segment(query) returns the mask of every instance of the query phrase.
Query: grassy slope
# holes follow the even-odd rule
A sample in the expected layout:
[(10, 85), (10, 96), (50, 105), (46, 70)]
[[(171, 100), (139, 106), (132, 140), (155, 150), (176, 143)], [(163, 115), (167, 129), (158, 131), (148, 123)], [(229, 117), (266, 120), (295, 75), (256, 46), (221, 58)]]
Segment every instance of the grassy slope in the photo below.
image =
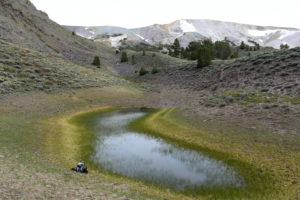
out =
[[(157, 111), (135, 122), (131, 125), (133, 129), (143, 132), (149, 133), (175, 141), (192, 148), (203, 150), (214, 156), (225, 160), (234, 165), (238, 169), (245, 168), (249, 171), (240, 171), (249, 183), (247, 190), (232, 191), (229, 193), (223, 192), (214, 194), (219, 198), (228, 196), (232, 195), (241, 192), (243, 197), (238, 198), (263, 199), (295, 199), (299, 198), (299, 188), (297, 185), (300, 179), (299, 174), (299, 165), (300, 160), (299, 151), (299, 141), (288, 145), (281, 142), (282, 138), (279, 136), (275, 136), (267, 132), (253, 133), (253, 131), (236, 127), (225, 126), (221, 129), (218, 124), (208, 125), (199, 123), (193, 127), (188, 123), (182, 123), (182, 115), (180, 115), (173, 109), (164, 109), (166, 110)], [(289, 141), (297, 140), (297, 137), (291, 137)]]
[(51, 92), (53, 90), (67, 88), (71, 88), (75, 89), (77, 88), (100, 87), (112, 85), (130, 85), (129, 81), (126, 81), (119, 77), (114, 76), (103, 67), (99, 69), (95, 66), (90, 65), (86, 66), (75, 64), (61, 57), (55, 55), (44, 53), (29, 49), (0, 40), (0, 93), (19, 92), (26, 91), (39, 90)]
[[(117, 88), (112, 88), (94, 89), (75, 91), (65, 94), (47, 94), (39, 92), (33, 92), (26, 94), (16, 94), (2, 97), (0, 101), (0, 154), (4, 156), (0, 158), (1, 162), (5, 163), (0, 170), (1, 177), (0, 182), (0, 193), (1, 199), (40, 198), (47, 199), (51, 198), (58, 199), (72, 198), (87, 199), (124, 199), (123, 195), (137, 199), (144, 199), (148, 196), (140, 192), (130, 190), (128, 185), (124, 185), (121, 181), (112, 181), (108, 178), (104, 176), (98, 175), (92, 172), (91, 175), (85, 176), (72, 173), (69, 168), (77, 163), (69, 163), (65, 166), (51, 154), (45, 148), (50, 136), (57, 133), (58, 124), (53, 120), (48, 120), (65, 116), (71, 113), (89, 109), (98, 106), (126, 104), (126, 101), (133, 100), (139, 97), (139, 92), (134, 89)], [(67, 155), (71, 152), (63, 152)]]
[[(59, 136), (66, 130), (68, 134), (72, 134), (65, 123), (58, 123), (81, 110), (83, 111), (97, 108), (101, 106), (143, 106), (148, 101), (154, 100), (143, 98), (144, 94), (138, 90), (130, 88), (113, 88), (73, 90), (67, 93), (55, 94), (47, 94), (40, 92), (33, 92), (26, 94), (16, 94), (2, 97), (0, 101), (0, 116), (1, 120), (0, 139), (0, 154), (5, 156), (1, 160), (8, 164), (0, 170), (2, 177), (0, 183), (1, 187), (0, 192), (1, 196), (9, 198), (23, 196), (27, 198), (33, 197), (56, 198), (87, 198), (92, 195), (101, 199), (113, 198), (117, 195), (116, 199), (124, 195), (136, 199), (144, 199), (151, 197), (166, 197), (170, 199), (182, 199), (189, 198), (164, 189), (159, 190), (155, 187), (148, 187), (138, 182), (113, 176), (108, 176), (102, 173), (92, 172), (92, 176), (77, 176), (68, 171), (76, 161), (71, 158), (74, 153), (68, 149), (68, 141), (77, 138), (63, 137)], [(175, 139), (193, 148), (200, 148), (217, 157), (221, 157), (239, 168), (239, 162), (246, 163), (245, 166), (255, 174), (270, 174), (274, 175), (267, 186), (265, 181), (248, 190), (242, 195), (251, 199), (257, 197), (255, 192), (261, 193), (263, 189), (276, 188), (276, 193), (270, 192), (270, 196), (264, 196), (264, 199), (281, 199), (296, 198), (298, 194), (297, 182), (299, 181), (299, 169), (297, 163), (299, 163), (299, 142), (285, 146), (281, 138), (267, 133), (258, 133), (236, 127), (224, 127), (219, 124), (206, 125), (195, 119), (198, 125), (192, 126), (190, 120), (182, 118), (177, 110), (163, 110), (148, 116), (139, 124), (138, 129), (168, 138)], [(226, 193), (222, 196), (229, 198), (231, 194)], [(12, 173), (5, 172), (14, 169)], [(260, 179), (259, 175), (254, 181)], [(71, 147), (77, 149), (76, 145)]]
[[(280, 95), (285, 94), (293, 96), (299, 96), (300, 92), (300, 85), (297, 78), (300, 76), (300, 48), (295, 48), (293, 49), (285, 50), (262, 53), (257, 55), (242, 57), (238, 59), (230, 60), (215, 60), (210, 66), (200, 69), (196, 67), (196, 63), (194, 62), (173, 58), (163, 55), (157, 53), (157, 57), (152, 57), (150, 52), (145, 56), (141, 56), (141, 53), (137, 54), (137, 64), (128, 66), (135, 69), (142, 66), (150, 70), (156, 65), (162, 72), (155, 75), (150, 74), (140, 77), (136, 75), (137, 80), (166, 85), (179, 85), (183, 88), (187, 88), (192, 90), (201, 91), (221, 92), (231, 90), (250, 90), (259, 92), (262, 91), (280, 94)], [(134, 76), (133, 72), (128, 76)], [(167, 60), (168, 64), (165, 63)]]

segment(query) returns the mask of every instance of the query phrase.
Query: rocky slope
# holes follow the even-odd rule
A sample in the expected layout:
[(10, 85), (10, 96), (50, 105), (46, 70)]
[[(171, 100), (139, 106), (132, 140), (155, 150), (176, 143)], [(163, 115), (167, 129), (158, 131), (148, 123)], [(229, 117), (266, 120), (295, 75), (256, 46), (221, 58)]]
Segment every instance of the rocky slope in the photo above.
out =
[(67, 30), (49, 19), (46, 13), (37, 10), (31, 2), (27, 0), (0, 0), (0, 39), (4, 40), (11, 43), (24, 46), (24, 47), (67, 58), (68, 59), (80, 63), (89, 64), (95, 55), (99, 55), (103, 59), (103, 64), (107, 63), (106, 60), (110, 59), (112, 50), (99, 43), (95, 43), (92, 41), (73, 35), (72, 32)]
[(280, 44), (287, 44), (292, 47), (300, 46), (300, 30), (293, 28), (288, 28), (265, 26), (261, 26), (242, 24), (212, 20), (178, 20), (173, 23), (161, 25), (157, 24), (145, 27), (133, 29), (128, 29), (117, 27), (110, 27), (106, 26), (92, 27), (70, 26), (64, 26), (68, 29), (77, 32), (80, 36), (105, 42), (115, 47), (121, 45), (123, 39), (127, 37), (127, 42), (136, 43), (142, 42), (153, 45), (162, 44), (169, 44), (173, 42), (175, 38), (179, 38), (182, 46), (187, 46), (190, 41), (200, 40), (206, 38), (211, 38), (213, 41), (226, 39), (236, 44), (240, 44), (241, 40), (249, 44), (253, 44), (248, 41), (254, 41), (263, 46), (268, 46), (276, 48), (279, 48)]

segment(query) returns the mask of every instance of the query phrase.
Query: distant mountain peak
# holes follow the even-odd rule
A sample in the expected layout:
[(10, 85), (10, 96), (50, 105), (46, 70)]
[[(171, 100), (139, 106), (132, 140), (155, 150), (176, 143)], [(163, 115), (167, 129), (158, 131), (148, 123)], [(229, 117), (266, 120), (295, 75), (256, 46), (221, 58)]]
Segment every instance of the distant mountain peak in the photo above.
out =
[[(202, 40), (206, 38), (210, 38), (214, 41), (227, 39), (236, 44), (240, 44), (243, 40), (247, 44), (252, 45), (250, 41), (254, 41), (258, 43), (262, 46), (268, 46), (276, 48), (279, 48), (281, 44), (287, 44), (291, 47), (300, 46), (300, 30), (295, 28), (288, 28), (268, 26), (261, 26), (214, 20), (206, 19), (180, 19), (168, 24), (161, 25), (159, 24), (155, 24), (150, 26), (132, 29), (128, 29), (119, 27), (102, 26), (96, 27), (88, 27), (89, 31), (85, 31), (87, 27), (77, 27), (67, 26), (65, 27), (75, 32), (84, 37), (104, 42), (116, 47), (122, 44), (121, 40), (125, 40), (124, 35), (126, 35), (126, 41), (134, 44), (142, 42), (154, 45), (161, 44), (170, 44), (177, 38), (179, 39), (182, 46), (187, 46), (192, 41)], [(124, 37), (119, 37), (120, 41), (116, 42), (115, 34), (120, 34)], [(109, 35), (109, 37), (100, 37), (104, 35)], [(90, 35), (92, 29), (94, 34)]]

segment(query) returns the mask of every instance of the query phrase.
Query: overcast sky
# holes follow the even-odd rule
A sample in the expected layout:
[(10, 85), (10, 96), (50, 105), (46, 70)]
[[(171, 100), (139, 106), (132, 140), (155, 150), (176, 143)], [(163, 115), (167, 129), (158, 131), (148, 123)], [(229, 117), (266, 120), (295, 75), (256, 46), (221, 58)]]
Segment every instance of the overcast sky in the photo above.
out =
[(172, 22), (178, 19), (211, 19), (259, 25), (267, 25), (300, 28), (300, 0), (31, 0), (39, 10), (45, 11), (51, 19), (62, 25), (74, 25), (91, 26), (106, 25), (119, 26), (129, 28), (133, 28), (151, 25), (156, 23), (160, 24), (164, 24)]

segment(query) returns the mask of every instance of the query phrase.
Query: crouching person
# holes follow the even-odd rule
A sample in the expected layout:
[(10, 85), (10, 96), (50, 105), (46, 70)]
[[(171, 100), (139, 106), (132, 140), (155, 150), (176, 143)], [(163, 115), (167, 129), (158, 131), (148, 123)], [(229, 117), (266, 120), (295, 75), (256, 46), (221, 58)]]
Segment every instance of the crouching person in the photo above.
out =
[(85, 163), (81, 162), (78, 163), (76, 168), (72, 168), (72, 170), (77, 172), (84, 173), (88, 173), (87, 166), (86, 168)]

